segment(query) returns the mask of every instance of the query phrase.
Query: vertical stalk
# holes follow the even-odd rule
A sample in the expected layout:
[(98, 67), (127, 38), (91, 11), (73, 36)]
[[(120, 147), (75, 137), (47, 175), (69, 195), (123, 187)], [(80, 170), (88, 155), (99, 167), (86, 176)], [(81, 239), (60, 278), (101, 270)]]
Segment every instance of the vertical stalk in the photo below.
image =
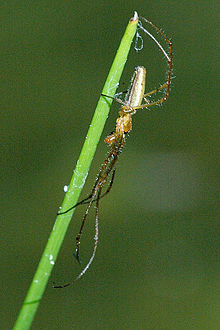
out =
[[(13, 329), (29, 329), (31, 325), (49, 279), (52, 270), (56, 260), (74, 211), (74, 210), (57, 217), (49, 238), (35, 274), (22, 307), (17, 320)], [(63, 211), (69, 209), (72, 205), (76, 204), (84, 184), (93, 158), (105, 124), (110, 108), (112, 101), (110, 98), (107, 103), (103, 97), (100, 97), (91, 123), (71, 181), (69, 187), (68, 191), (65, 196), (61, 209)], [(122, 39), (103, 89), (102, 93), (110, 96), (114, 96), (122, 73), (125, 65), (132, 41), (136, 31), (138, 20), (137, 12), (129, 22)]]

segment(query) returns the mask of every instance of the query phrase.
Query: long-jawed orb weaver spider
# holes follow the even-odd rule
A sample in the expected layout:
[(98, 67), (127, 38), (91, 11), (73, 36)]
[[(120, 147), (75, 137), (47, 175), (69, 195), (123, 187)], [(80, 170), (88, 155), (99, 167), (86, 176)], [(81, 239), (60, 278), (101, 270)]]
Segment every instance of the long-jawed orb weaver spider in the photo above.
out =
[[(94, 239), (95, 241), (93, 251), (89, 261), (79, 275), (71, 281), (62, 285), (53, 285), (54, 288), (64, 288), (72, 284), (84, 275), (94, 259), (98, 243), (98, 223), (99, 201), (110, 192), (113, 184), (116, 169), (115, 167), (126, 141), (126, 134), (132, 130), (132, 117), (136, 112), (137, 110), (150, 107), (161, 104), (167, 100), (169, 95), (171, 82), (172, 58), (172, 44), (162, 31), (145, 18), (140, 18), (144, 21), (152, 26), (165, 40), (168, 44), (169, 48), (169, 57), (168, 55), (158, 41), (147, 30), (146, 31), (140, 23), (139, 27), (154, 40), (166, 58), (168, 63), (168, 75), (166, 83), (165, 83), (158, 88), (147, 93), (144, 93), (145, 89), (146, 71), (145, 67), (141, 66), (136, 67), (135, 71), (132, 78), (129, 90), (127, 93), (124, 101), (114, 97), (112, 98), (122, 105), (116, 123), (115, 131), (105, 138), (105, 142), (110, 146), (110, 150), (102, 166), (101, 167), (94, 185), (89, 196), (78, 203), (66, 211), (58, 213), (58, 215), (67, 213), (68, 212), (79, 205), (88, 204), (87, 208), (83, 217), (79, 232), (76, 237), (76, 251), (75, 256), (79, 263), (80, 241), (82, 232), (90, 209), (93, 202), (96, 202), (95, 206), (96, 210), (95, 217), (95, 235)], [(151, 102), (146, 98), (156, 93), (161, 90), (165, 90), (165, 95), (161, 98)], [(111, 173), (111, 177), (109, 185), (106, 191), (102, 194), (102, 190), (108, 179)], [(110, 96), (102, 94), (103, 97), (107, 98)], [(143, 99), (145, 103), (142, 105)]]

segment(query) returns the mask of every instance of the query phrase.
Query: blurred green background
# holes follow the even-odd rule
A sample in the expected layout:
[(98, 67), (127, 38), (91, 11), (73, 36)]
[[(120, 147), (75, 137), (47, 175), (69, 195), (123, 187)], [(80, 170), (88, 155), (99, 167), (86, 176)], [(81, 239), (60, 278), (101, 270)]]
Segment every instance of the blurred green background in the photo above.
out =
[[(119, 163), (113, 190), (100, 204), (100, 241), (95, 261), (85, 276), (73, 286), (62, 290), (52, 290), (52, 281), (66, 282), (79, 273), (80, 267), (72, 256), (74, 241), (83, 212), (83, 207), (77, 209), (49, 283), (33, 324), (33, 329), (220, 329), (219, 252), (218, 210), (217, 201), (218, 188), (217, 155), (218, 136), (217, 123), (217, 84), (216, 67), (219, 62), (217, 55), (217, 19), (214, 1), (77, 1), (24, 1), (2, 2), (1, 81), (1, 125), (2, 202), (1, 255), (1, 328), (7, 329), (12, 327), (27, 291), (54, 222), (57, 210), (64, 196), (63, 186), (69, 182), (102, 88), (116, 51), (129, 19), (135, 10), (162, 28), (173, 41), (174, 53), (174, 65), (171, 95), (167, 103), (153, 110), (138, 111), (134, 119), (133, 128)], [(147, 69), (147, 92), (165, 81), (167, 68), (165, 60), (152, 40), (144, 36), (144, 49), (137, 54), (132, 48), (118, 91), (127, 89), (135, 65), (144, 65)], [(94, 217), (91, 213), (81, 244), (82, 258), (85, 263), (91, 254), (94, 230)], [(88, 193), (108, 149), (101, 140), (82, 197)], [(116, 103), (112, 108), (102, 139), (114, 128), (118, 107)]]

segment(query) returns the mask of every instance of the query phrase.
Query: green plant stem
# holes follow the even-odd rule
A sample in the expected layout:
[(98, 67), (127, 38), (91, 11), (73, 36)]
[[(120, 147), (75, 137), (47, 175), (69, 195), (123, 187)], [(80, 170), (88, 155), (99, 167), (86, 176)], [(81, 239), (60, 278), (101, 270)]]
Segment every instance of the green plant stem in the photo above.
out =
[[(63, 215), (57, 216), (55, 223), (33, 279), (14, 327), (14, 329), (29, 329), (31, 325), (49, 279), (52, 270), (57, 258), (60, 249), (73, 214), (75, 210), (73, 210)], [(62, 211), (69, 209), (72, 205), (76, 204), (84, 184), (93, 158), (105, 124), (110, 108), (112, 102), (111, 98), (107, 100), (101, 96), (98, 103), (91, 123), (79, 158), (72, 178), (69, 187), (68, 191), (65, 196), (61, 209)], [(137, 28), (138, 19), (135, 15), (134, 18), (130, 20), (117, 52), (108, 76), (103, 89), (102, 93), (110, 96), (114, 96), (123, 70), (125, 65), (131, 44)]]

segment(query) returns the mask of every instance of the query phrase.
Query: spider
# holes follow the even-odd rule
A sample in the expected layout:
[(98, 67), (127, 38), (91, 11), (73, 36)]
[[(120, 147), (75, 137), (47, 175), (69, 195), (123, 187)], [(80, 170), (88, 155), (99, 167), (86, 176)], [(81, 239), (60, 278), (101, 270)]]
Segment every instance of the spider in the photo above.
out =
[[(141, 17), (143, 21), (149, 24), (162, 36), (169, 46), (169, 57), (160, 44), (140, 23), (138, 24), (139, 28), (151, 37), (165, 56), (168, 63), (168, 72), (167, 81), (162, 86), (147, 93), (145, 93), (146, 70), (144, 66), (136, 66), (131, 82), (130, 87), (127, 93), (124, 101), (116, 97), (111, 97), (102, 93), (103, 98), (112, 98), (120, 104), (122, 105), (117, 117), (115, 131), (113, 132), (105, 138), (105, 142), (109, 145), (110, 149), (104, 162), (100, 169), (90, 195), (66, 211), (58, 213), (58, 215), (67, 213), (68, 212), (79, 205), (88, 204), (81, 223), (80, 229), (76, 237), (76, 251), (75, 256), (80, 264), (79, 252), (80, 254), (80, 241), (83, 229), (92, 204), (96, 202), (95, 206), (96, 210), (95, 217), (95, 241), (93, 251), (88, 263), (87, 264), (78, 276), (71, 281), (62, 285), (54, 285), (53, 288), (63, 288), (69, 286), (83, 276), (91, 264), (95, 256), (98, 243), (98, 235), (99, 205), (100, 199), (107, 195), (110, 191), (112, 187), (115, 175), (116, 167), (117, 162), (125, 144), (127, 135), (132, 129), (132, 117), (136, 112), (137, 110), (151, 107), (165, 102), (168, 98), (170, 90), (171, 81), (172, 59), (172, 43), (159, 28), (145, 18)], [(146, 98), (164, 89), (166, 94), (161, 98), (155, 101), (150, 102)], [(109, 186), (102, 195), (102, 190), (111, 175)], [(145, 103), (142, 104), (143, 100)]]

